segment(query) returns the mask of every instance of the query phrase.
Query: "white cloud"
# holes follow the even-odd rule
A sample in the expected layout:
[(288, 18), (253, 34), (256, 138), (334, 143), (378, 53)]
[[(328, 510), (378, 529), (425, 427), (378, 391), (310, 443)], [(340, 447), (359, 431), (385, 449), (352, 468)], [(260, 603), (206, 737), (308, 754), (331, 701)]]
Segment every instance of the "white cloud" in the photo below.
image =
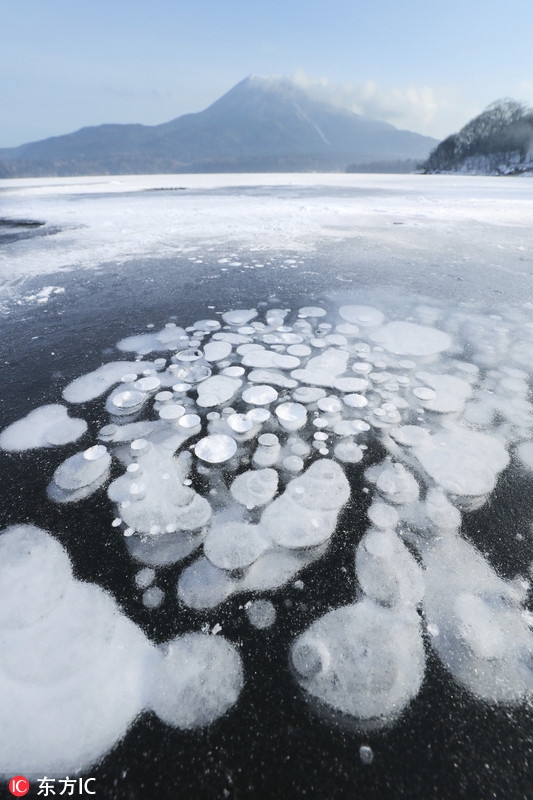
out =
[(303, 70), (298, 70), (293, 76), (294, 82), (316, 99), (329, 102), (339, 107), (347, 108), (359, 114), (386, 121), (398, 127), (413, 130), (440, 138), (447, 135), (460, 127), (470, 118), (457, 90), (450, 87), (441, 87), (437, 88), (426, 85), (380, 86), (376, 81), (368, 80), (362, 83), (347, 82), (335, 83), (325, 78), (319, 79), (310, 78)]

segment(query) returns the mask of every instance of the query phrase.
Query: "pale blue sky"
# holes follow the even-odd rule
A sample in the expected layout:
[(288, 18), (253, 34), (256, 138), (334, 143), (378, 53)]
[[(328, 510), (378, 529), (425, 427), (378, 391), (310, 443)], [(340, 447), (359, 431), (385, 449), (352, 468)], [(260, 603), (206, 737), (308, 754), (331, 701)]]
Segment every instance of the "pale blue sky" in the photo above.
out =
[(358, 0), (242, 2), (238, 0), (86, 0), (15, 0), (3, 3), (0, 12), (0, 110), (0, 146), (11, 146), (105, 122), (160, 124), (184, 113), (200, 111), (249, 74), (293, 76), (317, 95), (403, 127), (441, 137), (455, 130), (495, 99), (508, 95), (533, 105), (533, 0), (447, 0), (438, 4), (422, 0)]

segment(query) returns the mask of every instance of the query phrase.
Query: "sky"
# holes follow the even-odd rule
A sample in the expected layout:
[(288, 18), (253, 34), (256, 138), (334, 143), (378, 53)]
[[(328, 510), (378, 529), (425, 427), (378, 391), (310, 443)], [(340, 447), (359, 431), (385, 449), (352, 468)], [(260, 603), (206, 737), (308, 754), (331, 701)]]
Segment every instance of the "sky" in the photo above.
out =
[(247, 0), (91, 0), (87, 3), (70, 0), (20, 0), (0, 4), (0, 147), (9, 147), (104, 123), (140, 123), (153, 125), (205, 108), (248, 75), (289, 77), (318, 97), (407, 129), (441, 138), (455, 131), (496, 99), (508, 96), (533, 106), (533, 0), (449, 0), (430, 3), (426, 0)]

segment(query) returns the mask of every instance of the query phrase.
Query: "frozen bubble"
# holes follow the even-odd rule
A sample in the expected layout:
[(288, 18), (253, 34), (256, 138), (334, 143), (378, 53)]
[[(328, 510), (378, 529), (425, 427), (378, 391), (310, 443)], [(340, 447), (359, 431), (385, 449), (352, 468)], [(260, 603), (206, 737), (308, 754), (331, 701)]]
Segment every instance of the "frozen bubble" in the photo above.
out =
[(352, 393), (365, 391), (369, 385), (366, 379), (347, 377), (342, 378), (337, 378), (333, 383), (333, 387), (339, 391), (342, 392)]
[(195, 447), (195, 454), (203, 461), (210, 463), (221, 463), (226, 461), (233, 457), (237, 449), (237, 444), (233, 438), (224, 434), (213, 434), (205, 437), (198, 442)]
[(249, 351), (243, 356), (242, 363), (245, 366), (264, 369), (294, 369), (300, 366), (300, 359), (292, 355), (277, 352), (273, 350), (255, 349)]
[(333, 395), (330, 395), (323, 398), (320, 398), (317, 402), (317, 406), (320, 411), (327, 413), (339, 413), (342, 408), (342, 403), (339, 398)]
[(399, 355), (430, 356), (448, 349), (453, 345), (450, 336), (446, 333), (440, 330), (404, 321), (395, 321), (386, 324), (369, 334), (373, 341), (377, 342), (390, 352)]
[(156, 608), (160, 606), (164, 599), (164, 592), (158, 587), (151, 587), (146, 589), (143, 593), (142, 600), (144, 606), (151, 609)]
[(155, 570), (149, 567), (145, 567), (138, 572), (135, 577), (135, 583), (138, 588), (144, 589), (150, 586), (153, 582), (155, 578)]
[(243, 685), (243, 676), (241, 660), (235, 647), (222, 637), (190, 632), (158, 648), (158, 657), (152, 664), (153, 674), (150, 681), (149, 705), (165, 724), (186, 730), (208, 725), (220, 717), (236, 703)]
[(371, 765), (374, 759), (374, 755), (372, 750), (370, 746), (366, 745), (361, 745), (359, 749), (359, 753), (361, 762), (365, 765)]
[(5, 529), (0, 535), (0, 629), (17, 629), (34, 624), (48, 615), (64, 595), (71, 580), (71, 571), (69, 559), (60, 544), (46, 532), (34, 526), (28, 525), (17, 525)]
[(248, 381), (252, 383), (261, 383), (286, 388), (294, 388), (298, 385), (296, 381), (288, 377), (279, 371), (271, 369), (254, 369), (248, 375)]
[(345, 405), (352, 408), (365, 408), (368, 404), (368, 400), (362, 395), (356, 393), (345, 395), (342, 399)]
[(301, 358), (305, 357), (311, 354), (312, 350), (308, 345), (302, 344), (296, 344), (290, 345), (287, 349), (287, 353), (296, 357)]
[[(136, 370), (139, 365), (135, 362), (110, 362), (87, 374), (79, 377), (66, 386), (63, 392), (63, 397), (67, 402), (74, 403), (83, 403), (95, 399), (105, 393), (114, 385), (120, 382), (125, 374), (130, 370)], [(133, 382), (137, 377), (137, 372), (134, 372), (132, 378)]]
[(520, 460), (523, 466), (524, 466), (529, 470), (533, 470), (533, 441), (523, 441), (516, 449), (516, 454)]
[(201, 425), (201, 419), (199, 415), (195, 414), (185, 414), (179, 417), (178, 424), (181, 429), (190, 430), (197, 428)]
[(228, 377), (237, 378), (242, 377), (245, 373), (245, 369), (240, 366), (230, 366), (223, 369), (220, 374)]
[(253, 601), (247, 608), (246, 612), (251, 625), (255, 628), (261, 630), (269, 628), (274, 624), (276, 617), (276, 611), (272, 601), (261, 599)]
[(292, 394), (293, 399), (297, 402), (307, 404), (313, 403), (326, 396), (325, 390), (320, 388), (308, 386), (300, 386)]
[(268, 385), (257, 384), (244, 390), (242, 397), (245, 402), (252, 405), (267, 405), (275, 401), (278, 397), (278, 392), (272, 387)]
[(295, 455), (291, 455), (284, 458), (282, 462), (283, 468), (290, 472), (300, 472), (304, 467), (304, 461), (299, 456)]
[(257, 317), (257, 309), (236, 309), (223, 314), (222, 318), (226, 324), (238, 327), (244, 325)]
[(375, 500), (367, 511), (368, 516), (372, 523), (379, 528), (386, 529), (391, 529), (395, 528), (399, 520), (399, 515), (395, 508), (378, 500)]
[(161, 383), (160, 379), (155, 376), (147, 376), (135, 381), (134, 388), (142, 392), (149, 392), (156, 391), (160, 387)]
[(183, 405), (175, 403), (170, 403), (160, 408), (158, 412), (160, 419), (168, 421), (177, 420), (182, 417), (185, 413), (185, 408)]
[(235, 582), (226, 571), (213, 565), (207, 558), (203, 556), (182, 571), (177, 588), (179, 599), (190, 608), (199, 609), (213, 608), (228, 598), (235, 589)]
[(11, 424), (0, 433), (0, 448), (9, 451), (20, 451), (42, 447), (67, 444), (80, 438), (87, 431), (87, 423), (82, 419), (69, 417), (65, 406), (52, 404), (37, 408), (21, 419)]
[(321, 317), (325, 316), (327, 312), (321, 307), (310, 306), (300, 308), (298, 312), (298, 316), (303, 319), (308, 317), (315, 318)]
[(141, 408), (144, 401), (145, 401), (145, 397), (144, 393), (138, 390), (124, 390), (112, 396), (111, 401), (112, 406), (121, 411), (127, 411), (131, 413)]
[(397, 717), (418, 691), (423, 679), (425, 662), (424, 648), (417, 616), (413, 613), (402, 617), (366, 599), (358, 603), (331, 611), (315, 622), (295, 640), (291, 652), (291, 659), (301, 685), (312, 696), (334, 709), (360, 720), (382, 725)]
[(174, 395), (171, 391), (166, 390), (158, 392), (153, 399), (159, 403), (165, 403), (172, 400)]
[(357, 444), (351, 441), (343, 441), (334, 446), (334, 454), (337, 459), (344, 463), (353, 463), (351, 464), (359, 463), (363, 458), (363, 452)]
[(430, 476), (444, 490), (460, 496), (480, 496), (488, 494), (494, 488), (498, 474), (508, 463), (509, 457), (503, 444), (499, 438), (475, 431), (471, 431), (459, 426), (455, 426), (437, 433), (412, 450), (422, 466)]
[(430, 441), (430, 435), (428, 431), (417, 426), (411, 425), (406, 425), (390, 429), (389, 433), (398, 443), (406, 446), (413, 447)]
[(264, 531), (258, 526), (240, 522), (231, 522), (221, 525), (214, 524), (208, 533), (204, 545), (204, 553), (212, 564), (225, 570), (245, 569), (255, 562), (268, 547), (269, 543)]
[(433, 400), (436, 395), (435, 391), (426, 387), (419, 386), (412, 388), (412, 393), (418, 398), (425, 401)]
[(425, 589), (423, 573), (419, 565), (396, 534), (391, 529), (379, 529), (371, 528), (365, 535), (357, 547), (355, 563), (358, 581), (364, 594), (376, 602), (389, 607), (398, 606), (414, 608), (423, 598)]
[(83, 452), (79, 452), (65, 460), (54, 472), (53, 482), (61, 489), (67, 492), (72, 492), (91, 485), (107, 474), (111, 463), (111, 457), (103, 445), (97, 445)]
[(199, 384), (208, 379), (212, 375), (212, 370), (205, 364), (198, 362), (191, 363), (187, 363), (180, 366), (175, 370), (173, 370), (173, 375), (181, 381), (187, 384)]
[(189, 363), (193, 362), (198, 361), (203, 358), (203, 354), (202, 350), (195, 348), (189, 348), (178, 351), (174, 354), (173, 359), (174, 360), (181, 362)]
[(249, 431), (253, 428), (253, 421), (249, 419), (248, 415), (235, 413), (228, 417), (227, 423), (232, 430), (236, 433), (241, 434), (245, 433)]
[(271, 417), (271, 413), (267, 409), (257, 407), (259, 408), (252, 408), (246, 413), (246, 417), (254, 424), (261, 424), (267, 421)]
[(268, 468), (263, 469), (251, 470), (242, 473), (235, 478), (230, 488), (231, 493), (235, 500), (249, 509), (252, 509), (266, 504), (273, 498), (277, 491), (278, 483), (278, 474), (274, 469)]
[(369, 306), (359, 305), (344, 305), (339, 308), (339, 314), (346, 322), (351, 323), (363, 328), (370, 327), (375, 327), (382, 324), (385, 318), (383, 313), (377, 309)]
[(222, 361), (230, 355), (232, 351), (232, 346), (229, 342), (219, 341), (211, 341), (204, 346), (204, 356), (207, 361), (212, 362)]
[(307, 410), (304, 405), (298, 403), (286, 402), (277, 406), (275, 410), (276, 415), (281, 425), (285, 430), (292, 431), (296, 430), (304, 426), (307, 420)]
[(409, 473), (403, 465), (399, 463), (388, 463), (383, 466), (376, 481), (376, 487), (381, 494), (390, 502), (397, 504), (402, 504), (414, 501), (418, 498), (419, 492), (419, 487), (417, 482), (413, 476)]
[(234, 378), (222, 375), (215, 375), (202, 382), (198, 387), (198, 392), (197, 405), (202, 408), (208, 408), (217, 406), (227, 402), (235, 395), (242, 385), (242, 380), (239, 378)]

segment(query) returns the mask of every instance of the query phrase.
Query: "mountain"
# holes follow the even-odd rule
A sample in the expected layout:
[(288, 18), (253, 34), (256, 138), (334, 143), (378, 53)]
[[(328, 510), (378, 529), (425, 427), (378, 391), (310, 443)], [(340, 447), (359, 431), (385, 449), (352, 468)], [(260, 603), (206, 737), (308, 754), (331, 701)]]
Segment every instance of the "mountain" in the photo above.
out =
[(511, 99), (497, 101), (490, 105), (479, 115), (466, 124), (459, 132), (448, 137), (433, 150), (425, 163), (420, 166), (427, 173), (506, 174), (533, 174), (533, 110)]
[(110, 124), (84, 128), (74, 133), (0, 150), (0, 177), (105, 174), (127, 174), (193, 172), (282, 171), (342, 171), (349, 164), (426, 158), (436, 140), (317, 101), (286, 79), (268, 79), (251, 76), (245, 79), (203, 111), (178, 117), (170, 122), (155, 126)]

